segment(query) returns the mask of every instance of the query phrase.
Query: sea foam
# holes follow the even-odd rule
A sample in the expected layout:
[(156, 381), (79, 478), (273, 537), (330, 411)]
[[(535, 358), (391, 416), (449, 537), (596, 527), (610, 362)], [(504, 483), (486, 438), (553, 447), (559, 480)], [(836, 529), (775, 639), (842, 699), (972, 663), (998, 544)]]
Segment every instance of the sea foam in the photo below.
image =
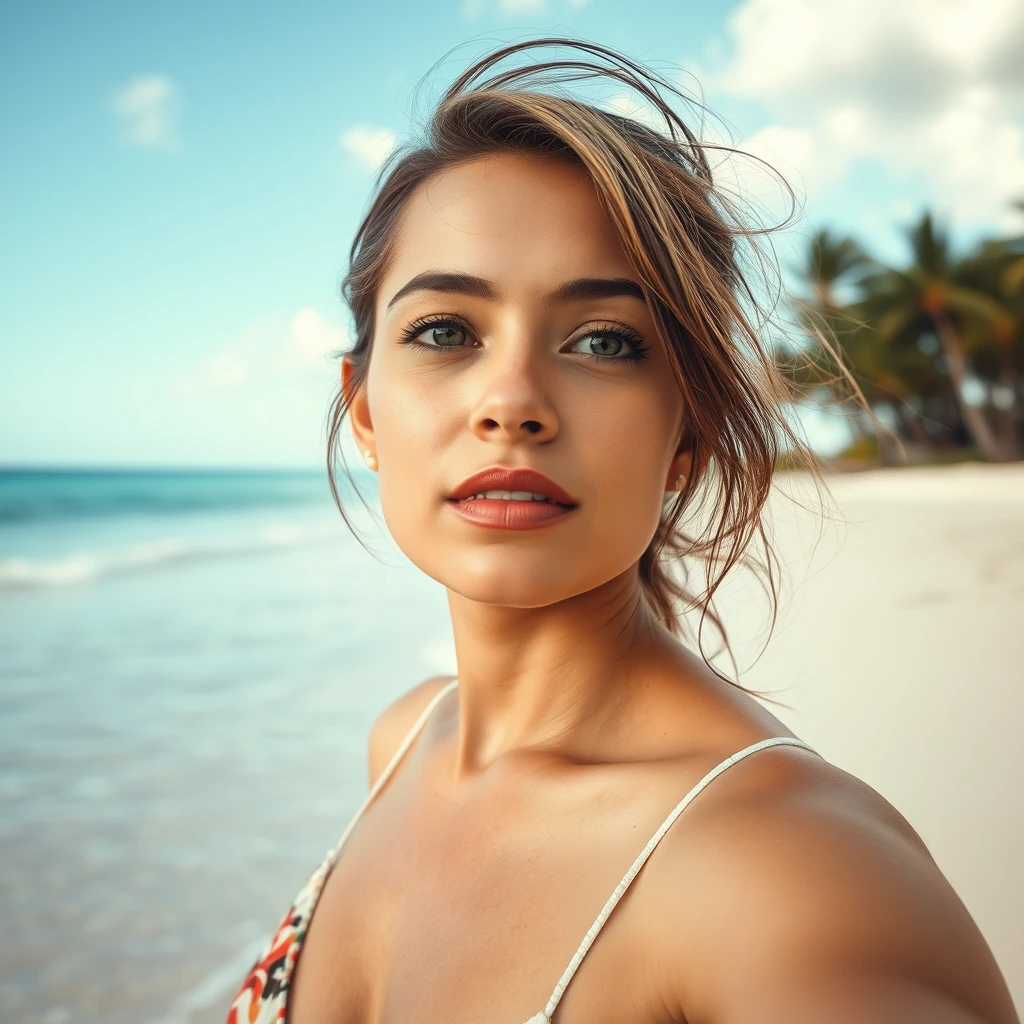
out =
[(34, 588), (77, 586), (92, 583), (103, 578), (157, 569), (185, 562), (245, 556), (283, 548), (293, 548), (339, 538), (338, 524), (329, 522), (316, 526), (300, 526), (289, 524), (270, 525), (241, 537), (198, 540), (170, 537), (105, 549), (78, 551), (54, 558), (34, 559), (17, 557), (0, 560), (0, 591)]

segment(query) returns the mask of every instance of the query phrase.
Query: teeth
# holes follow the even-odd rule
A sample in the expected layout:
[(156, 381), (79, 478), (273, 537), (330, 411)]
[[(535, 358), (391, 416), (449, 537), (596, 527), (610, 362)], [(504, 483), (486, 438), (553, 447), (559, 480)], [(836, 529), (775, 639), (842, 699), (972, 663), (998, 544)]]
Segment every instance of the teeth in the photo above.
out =
[(521, 491), (491, 490), (472, 495), (472, 499), (486, 499), (520, 501), (537, 501), (553, 503), (545, 495), (532, 492)]

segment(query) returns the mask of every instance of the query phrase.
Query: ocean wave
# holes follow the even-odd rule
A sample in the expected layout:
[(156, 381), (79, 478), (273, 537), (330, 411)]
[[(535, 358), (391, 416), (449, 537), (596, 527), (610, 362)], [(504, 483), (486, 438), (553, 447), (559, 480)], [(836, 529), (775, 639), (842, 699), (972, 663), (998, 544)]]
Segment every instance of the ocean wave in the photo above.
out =
[[(274, 507), (330, 505), (330, 492), (323, 471), (287, 470), (270, 471), (224, 470), (57, 470), (0, 468), (0, 527), (44, 520), (93, 519), (111, 516), (143, 516), (225, 512)], [(373, 479), (363, 472), (360, 482), (374, 486)], [(347, 494), (351, 485), (342, 477), (342, 491)]]
[(0, 592), (26, 589), (85, 585), (104, 578), (157, 569), (186, 562), (246, 556), (340, 539), (336, 522), (314, 527), (283, 524), (265, 527), (244, 537), (200, 542), (170, 537), (97, 551), (82, 551), (51, 559), (12, 558), (0, 560)]

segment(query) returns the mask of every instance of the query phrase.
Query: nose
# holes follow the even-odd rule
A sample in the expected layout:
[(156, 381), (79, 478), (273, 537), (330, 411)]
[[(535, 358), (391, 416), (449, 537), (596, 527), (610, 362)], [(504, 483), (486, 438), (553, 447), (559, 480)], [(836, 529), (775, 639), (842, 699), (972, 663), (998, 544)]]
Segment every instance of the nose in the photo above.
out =
[(549, 441), (557, 435), (559, 426), (555, 411), (541, 387), (534, 369), (524, 360), (512, 365), (495, 367), (470, 415), (470, 426), (474, 434), (482, 440), (511, 443), (528, 440), (538, 443)]

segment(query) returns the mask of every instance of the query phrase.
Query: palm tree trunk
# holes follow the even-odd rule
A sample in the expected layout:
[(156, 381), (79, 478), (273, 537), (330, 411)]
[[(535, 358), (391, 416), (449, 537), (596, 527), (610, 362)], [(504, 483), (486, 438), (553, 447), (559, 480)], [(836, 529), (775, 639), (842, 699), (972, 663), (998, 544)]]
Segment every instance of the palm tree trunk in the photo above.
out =
[(930, 452), (935, 450), (935, 445), (925, 429), (919, 413), (905, 401), (899, 406), (899, 418), (904, 428), (912, 439), (923, 449)]
[(989, 461), (997, 462), (1003, 460), (1001, 448), (981, 409), (966, 402), (963, 395), (963, 387), (966, 376), (966, 367), (963, 351), (954, 325), (947, 311), (943, 309), (932, 311), (931, 316), (944, 354), (956, 400), (965, 426), (985, 458)]
[(1019, 440), (1019, 424), (1021, 420), (1021, 395), (1017, 386), (1017, 376), (1011, 349), (1007, 346), (1001, 350), (999, 359), (1000, 369), (998, 383), (1012, 394), (1012, 402), (1008, 407), (999, 409), (997, 413), (997, 427), (1006, 460), (1018, 460), (1021, 456), (1021, 448)]

